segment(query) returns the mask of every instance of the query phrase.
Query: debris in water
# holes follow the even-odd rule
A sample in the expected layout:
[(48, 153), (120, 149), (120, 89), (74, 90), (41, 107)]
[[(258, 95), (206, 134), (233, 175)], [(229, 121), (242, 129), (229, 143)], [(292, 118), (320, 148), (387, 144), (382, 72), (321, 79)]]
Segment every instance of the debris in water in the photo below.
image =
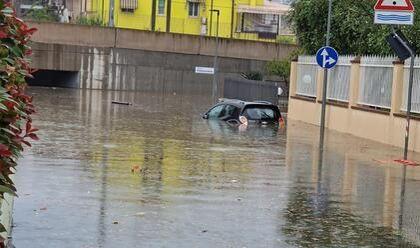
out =
[(113, 224), (119, 224), (119, 222), (118, 221), (114, 221)]
[(202, 233), (204, 233), (208, 232), (208, 230), (202, 230)]
[(141, 217), (146, 215), (146, 213), (144, 212), (139, 212), (134, 215), (137, 216)]
[(419, 163), (415, 161), (406, 160), (402, 159), (398, 159), (394, 160), (394, 162), (399, 163), (404, 165), (413, 166), (420, 166), (420, 163)]
[(402, 159), (387, 160), (372, 159), (374, 161), (381, 164), (397, 163), (399, 164), (411, 166), (420, 166), (420, 163), (415, 161), (406, 160)]
[(141, 166), (139, 165), (133, 165), (131, 169), (131, 172), (134, 173), (140, 173), (141, 171)]
[(48, 210), (47, 209), (47, 207), (44, 207), (39, 209), (42, 211)]
[(128, 102), (113, 101), (112, 100), (112, 104), (127, 105), (132, 105), (132, 103)]
[(377, 162), (381, 164), (385, 164), (391, 162), (386, 160), (373, 159), (373, 161)]

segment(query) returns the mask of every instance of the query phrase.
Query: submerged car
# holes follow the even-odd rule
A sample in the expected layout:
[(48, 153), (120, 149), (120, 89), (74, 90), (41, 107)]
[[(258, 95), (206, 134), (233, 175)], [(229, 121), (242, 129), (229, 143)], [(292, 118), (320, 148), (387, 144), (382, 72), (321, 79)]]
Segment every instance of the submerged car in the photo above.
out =
[(242, 124), (264, 124), (262, 125), (271, 124), (276, 124), (284, 122), (278, 107), (270, 102), (262, 101), (257, 101), (251, 102), (234, 99), (220, 99), (218, 103), (215, 105), (202, 116), (205, 119), (217, 119), (228, 122), (228, 123), (241, 125)]

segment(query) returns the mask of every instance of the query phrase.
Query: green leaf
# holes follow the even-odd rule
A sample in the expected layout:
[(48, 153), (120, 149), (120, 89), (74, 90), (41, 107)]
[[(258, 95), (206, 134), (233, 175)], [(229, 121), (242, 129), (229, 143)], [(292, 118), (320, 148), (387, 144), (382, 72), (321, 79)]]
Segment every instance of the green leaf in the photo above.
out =
[(6, 111), (8, 111), (8, 109), (5, 105), (0, 103), (0, 109)]
[(4, 193), (8, 193), (14, 196), (18, 196), (17, 195), (13, 190), (6, 186), (2, 185), (0, 185), (0, 192)]
[(3, 224), (0, 223), (0, 232), (6, 232), (7, 231)]
[(13, 14), (13, 9), (9, 7), (3, 9), (0, 11), (4, 14), (8, 14), (9, 15)]
[(1, 130), (13, 136), (15, 135), (12, 131), (6, 128), (1, 128), (0, 130)]
[(22, 53), (21, 49), (17, 46), (13, 46), (15, 47), (10, 48), (10, 50), (14, 55), (18, 57), (22, 57)]
[(4, 87), (0, 86), (0, 93), (6, 94), (7, 91), (6, 90)]
[(15, 60), (14, 60), (10, 58), (6, 58), (2, 59), (5, 61), (10, 65), (11, 65), (15, 64)]

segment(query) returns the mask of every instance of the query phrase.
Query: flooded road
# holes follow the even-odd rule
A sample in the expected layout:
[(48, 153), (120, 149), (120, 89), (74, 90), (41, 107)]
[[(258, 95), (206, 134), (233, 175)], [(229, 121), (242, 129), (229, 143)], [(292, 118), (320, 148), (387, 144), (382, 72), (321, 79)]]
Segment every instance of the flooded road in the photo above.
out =
[[(288, 129), (254, 128), (240, 131), (220, 123), (202, 120), (199, 116), (212, 104), (204, 97), (180, 95), (163, 95), (126, 92), (109, 92), (66, 89), (31, 88), (38, 110), (35, 120), (41, 140), (35, 143), (20, 161), (16, 178), (19, 197), (15, 200), (13, 242), (17, 248), (38, 247), (268, 247), (415, 247), (420, 244), (420, 168), (404, 167), (390, 162), (403, 154), (400, 149), (334, 132), (327, 132), (325, 152), (321, 160), (317, 145), (318, 127), (289, 120)], [(132, 106), (111, 105), (112, 100), (133, 102)], [(419, 154), (410, 154), (415, 160), (420, 160)]]

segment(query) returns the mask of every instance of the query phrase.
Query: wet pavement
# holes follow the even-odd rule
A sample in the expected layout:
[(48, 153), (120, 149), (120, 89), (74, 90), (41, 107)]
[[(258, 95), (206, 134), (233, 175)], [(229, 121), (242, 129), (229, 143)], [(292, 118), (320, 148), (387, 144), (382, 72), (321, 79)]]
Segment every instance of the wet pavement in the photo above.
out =
[[(390, 162), (403, 154), (400, 149), (330, 131), (327, 132), (325, 153), (321, 157), (317, 148), (318, 128), (298, 122), (289, 121), (287, 130), (271, 128), (253, 128), (241, 130), (220, 123), (202, 120), (199, 115), (211, 104), (207, 98), (198, 96), (91, 91), (67, 89), (31, 88), (38, 110), (35, 120), (41, 138), (20, 162), (16, 178), (20, 197), (15, 200), (13, 242), (17, 248), (38, 247), (291, 247), (415, 247), (420, 244), (420, 168), (404, 167)], [(132, 106), (111, 105), (112, 100), (133, 102)], [(411, 158), (420, 161), (420, 154), (410, 154)]]

